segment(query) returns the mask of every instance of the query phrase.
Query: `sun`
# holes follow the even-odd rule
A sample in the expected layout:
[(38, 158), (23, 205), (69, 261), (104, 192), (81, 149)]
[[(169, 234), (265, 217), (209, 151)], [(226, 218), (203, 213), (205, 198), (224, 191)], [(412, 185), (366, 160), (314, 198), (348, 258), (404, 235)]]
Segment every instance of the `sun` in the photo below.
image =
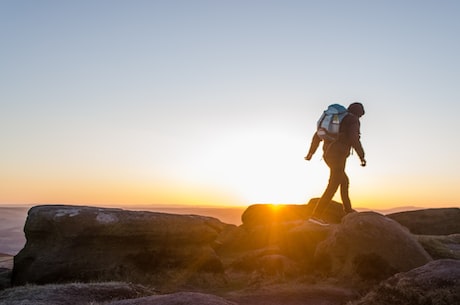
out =
[(265, 126), (261, 129), (254, 128), (249, 130), (240, 131), (236, 130), (220, 136), (210, 144), (204, 145), (197, 145), (194, 151), (189, 153), (189, 157), (193, 162), (186, 165), (190, 168), (182, 172), (187, 173), (193, 173), (193, 177), (188, 177), (202, 184), (206, 184), (223, 189), (227, 189), (249, 204), (262, 203), (284, 204), (289, 203), (305, 203), (312, 197), (320, 195), (327, 181), (327, 169), (318, 158), (308, 162), (303, 159), (306, 152), (308, 144), (304, 136), (294, 136), (288, 132)]

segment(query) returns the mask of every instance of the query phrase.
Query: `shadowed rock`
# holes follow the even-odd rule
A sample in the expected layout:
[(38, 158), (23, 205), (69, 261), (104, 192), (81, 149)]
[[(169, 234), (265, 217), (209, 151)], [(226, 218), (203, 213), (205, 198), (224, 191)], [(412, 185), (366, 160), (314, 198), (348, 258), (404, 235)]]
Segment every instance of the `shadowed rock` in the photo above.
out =
[(76, 281), (95, 281), (114, 280), (165, 284), (170, 280), (179, 285), (198, 272), (210, 272), (219, 273), (223, 271), (221, 261), (211, 246), (219, 234), (227, 225), (214, 218), (190, 215), (175, 215), (149, 212), (127, 211), (119, 209), (104, 209), (92, 207), (70, 206), (38, 206), (30, 209), (24, 229), (27, 241), (25, 247), (15, 256), (12, 280), (14, 284), (36, 283), (40, 284)]
[(129, 300), (118, 301), (107, 304), (110, 305), (173, 305), (237, 305), (236, 303), (229, 301), (217, 296), (208, 294), (192, 292), (179, 292), (174, 294), (152, 296)]
[(79, 283), (65, 284), (29, 285), (11, 288), (0, 292), (0, 304), (15, 305), (23, 305), (27, 304), (40, 305), (66, 305), (70, 304), (75, 305), (102, 304), (108, 304), (105, 302), (143, 297), (155, 294), (155, 292), (143, 286), (128, 283), (114, 282), (108, 282), (106, 283), (95, 283), (89, 284)]
[(416, 236), (418, 240), (424, 248), (430, 255), (434, 259), (449, 259), (447, 258), (456, 259), (460, 259), (460, 234), (454, 234), (445, 236), (433, 235), (422, 235)]
[(424, 235), (447, 235), (460, 233), (460, 208), (442, 208), (438, 209), (428, 209), (395, 213), (386, 216), (393, 219), (409, 229), (413, 234)]
[(382, 280), (398, 272), (407, 271), (425, 264), (432, 260), (413, 235), (398, 223), (382, 215), (372, 212), (350, 214), (344, 217), (341, 224), (333, 228), (329, 237), (318, 245), (315, 256), (318, 265), (328, 274), (350, 278), (357, 276), (362, 280)]
[(0, 290), (2, 290), (11, 286), (11, 270), (9, 269), (0, 267)]
[(456, 260), (437, 260), (405, 273), (400, 273), (379, 284), (379, 285), (360, 300), (351, 304), (354, 305), (385, 305), (389, 304), (396, 305), (415, 305), (426, 304), (445, 305), (460, 304), (460, 261)]
[[(320, 198), (312, 198), (307, 205), (284, 205), (258, 204), (252, 205), (247, 208), (242, 215), (242, 222), (244, 226), (251, 227), (263, 225), (270, 225), (285, 222), (303, 220), (307, 220), (311, 215), (319, 199)], [(343, 210), (343, 206), (339, 203), (332, 201), (325, 210), (323, 218), (330, 223), (340, 223), (340, 221), (345, 214)]]
[(280, 250), (288, 256), (300, 263), (304, 272), (308, 272), (314, 269), (314, 255), (318, 244), (325, 240), (334, 226), (325, 227), (313, 224), (307, 221), (305, 221), (300, 224), (286, 231), (280, 244)]

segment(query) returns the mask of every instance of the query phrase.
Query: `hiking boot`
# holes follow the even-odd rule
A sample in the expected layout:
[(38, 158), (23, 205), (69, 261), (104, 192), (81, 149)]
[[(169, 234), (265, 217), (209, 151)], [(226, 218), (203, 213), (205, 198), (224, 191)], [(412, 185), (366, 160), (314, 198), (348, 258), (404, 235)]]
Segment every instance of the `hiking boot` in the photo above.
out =
[(309, 222), (322, 226), (329, 226), (329, 224), (325, 221), (321, 219), (313, 217), (312, 217), (308, 219)]

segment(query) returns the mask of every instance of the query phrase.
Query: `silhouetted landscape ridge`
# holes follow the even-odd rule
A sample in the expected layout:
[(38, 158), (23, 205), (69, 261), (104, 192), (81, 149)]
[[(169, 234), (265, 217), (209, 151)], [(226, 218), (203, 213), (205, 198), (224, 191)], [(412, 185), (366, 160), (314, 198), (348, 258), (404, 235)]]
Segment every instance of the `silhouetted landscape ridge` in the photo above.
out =
[(8, 255), (4, 255), (0, 271), (0, 303), (5, 304), (66, 304), (198, 304), (281, 304), (285, 305), (310, 304), (459, 304), (460, 298), (460, 208), (415, 210), (385, 215), (370, 211), (344, 215), (341, 204), (333, 202), (326, 212), (326, 219), (332, 225), (324, 227), (306, 221), (318, 200), (313, 198), (307, 205), (280, 205), (258, 204), (250, 206), (241, 214), (241, 225), (229, 224), (213, 217), (83, 206), (55, 205), (34, 206), (30, 209), (24, 227), (26, 244), (14, 257), (14, 264), (7, 266)]

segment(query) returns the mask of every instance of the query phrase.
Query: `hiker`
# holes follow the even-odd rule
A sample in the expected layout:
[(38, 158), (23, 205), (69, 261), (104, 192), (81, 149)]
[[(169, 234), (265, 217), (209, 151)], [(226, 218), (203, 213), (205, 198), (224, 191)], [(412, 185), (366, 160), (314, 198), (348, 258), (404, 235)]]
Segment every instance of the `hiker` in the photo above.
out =
[(327, 187), (315, 208), (309, 221), (324, 226), (329, 225), (322, 218), (323, 213), (331, 201), (339, 186), (344, 210), (345, 214), (355, 212), (352, 208), (349, 196), (349, 179), (345, 172), (346, 159), (350, 155), (351, 147), (355, 150), (361, 161), (361, 166), (366, 166), (365, 154), (360, 141), (360, 123), (359, 119), (365, 112), (362, 103), (353, 103), (348, 106), (347, 112), (340, 123), (338, 136), (336, 140), (321, 139), (315, 131), (310, 148), (307, 155), (305, 156), (305, 160), (310, 160), (317, 149), (321, 141), (324, 141), (323, 146), (323, 159), (330, 169), (330, 175)]

